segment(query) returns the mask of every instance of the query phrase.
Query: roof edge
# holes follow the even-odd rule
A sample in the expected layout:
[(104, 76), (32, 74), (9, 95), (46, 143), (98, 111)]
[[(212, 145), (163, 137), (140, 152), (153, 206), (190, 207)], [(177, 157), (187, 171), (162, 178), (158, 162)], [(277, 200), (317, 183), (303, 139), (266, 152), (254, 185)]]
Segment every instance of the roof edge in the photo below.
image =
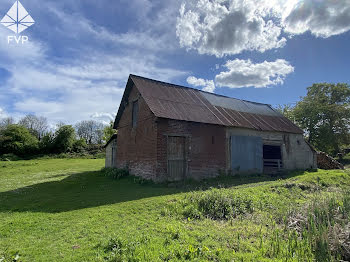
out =
[(120, 103), (117, 114), (115, 118), (114, 124), (113, 125), (113, 129), (117, 129), (117, 127), (119, 123), (121, 117), (124, 111), (125, 107), (125, 101), (129, 96), (132, 86), (132, 84), (134, 84), (131, 78), (131, 76), (130, 74), (124, 91), (123, 96)]
[[(128, 104), (128, 99), (131, 91), (134, 86), (142, 96), (144, 100), (145, 98), (140, 90), (135, 83), (132, 78), (134, 76), (141, 78), (144, 78), (131, 74), (130, 74), (127, 82), (126, 87), (124, 91), (122, 99), (120, 103), (119, 109), (114, 122), (113, 129), (117, 129), (119, 122), (127, 104)], [(152, 113), (154, 115), (156, 115), (153, 111), (151, 107), (147, 104), (147, 100), (146, 103), (149, 109)], [(153, 79), (148, 79), (151, 80)], [(157, 80), (152, 80), (155, 81)]]
[(103, 147), (104, 148), (105, 148), (115, 139), (117, 139), (117, 134), (113, 134), (111, 137)]
[(258, 102), (251, 101), (237, 98), (227, 96), (219, 94), (209, 92), (194, 88), (186, 86), (180, 85), (175, 84), (163, 81), (153, 79), (137, 75), (133, 74), (130, 74), (128, 78), (135, 77), (143, 79), (150, 81), (156, 82), (162, 84), (164, 84), (180, 88), (190, 89), (196, 91), (213, 95), (226, 98), (239, 100), (242, 101), (257, 104), (270, 106), (271, 108), (271, 105), (269, 104)]
[[(135, 87), (137, 90), (145, 100), (146, 103), (153, 115), (163, 118), (162, 116), (158, 115), (153, 111), (151, 106), (148, 103), (146, 98), (142, 92), (142, 86), (138, 87), (137, 85), (140, 80), (142, 84), (142, 80), (150, 82), (150, 86), (153, 83), (157, 83), (160, 85), (171, 87), (179, 88), (188, 90), (192, 90), (192, 92), (196, 92), (198, 95), (202, 93), (203, 99), (206, 99), (203, 94), (203, 93), (218, 96), (216, 97), (221, 97), (229, 99), (233, 99), (259, 105), (267, 106), (273, 111), (278, 113), (278, 117), (282, 118), (284, 122), (289, 123), (290, 126), (294, 127), (294, 131), (289, 132), (287, 131), (280, 131), (278, 132), (296, 133), (294, 134), (303, 133), (302, 129), (286, 117), (280, 112), (269, 104), (254, 102), (226, 96), (212, 93), (208, 92), (202, 91), (198, 89), (188, 87), (174, 84), (152, 79), (132, 74), (130, 74), (125, 88), (115, 120), (113, 127), (115, 130), (118, 127), (120, 120), (127, 105), (132, 88)], [(185, 121), (180, 119), (170, 118), (164, 117), (170, 119)], [(197, 121), (188, 121), (191, 122), (199, 122)]]

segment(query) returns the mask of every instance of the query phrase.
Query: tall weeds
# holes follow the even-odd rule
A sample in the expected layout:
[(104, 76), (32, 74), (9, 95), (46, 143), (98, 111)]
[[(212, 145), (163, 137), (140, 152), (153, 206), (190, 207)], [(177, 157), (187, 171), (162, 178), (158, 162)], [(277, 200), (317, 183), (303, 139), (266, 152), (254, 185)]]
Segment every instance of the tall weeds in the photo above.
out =
[(299, 238), (306, 240), (313, 252), (317, 261), (337, 261), (341, 260), (350, 261), (350, 224), (349, 220), (350, 214), (350, 192), (346, 192), (340, 195), (329, 198), (318, 196), (302, 211), (289, 217), (289, 222), (288, 226), (289, 230), (297, 233)]

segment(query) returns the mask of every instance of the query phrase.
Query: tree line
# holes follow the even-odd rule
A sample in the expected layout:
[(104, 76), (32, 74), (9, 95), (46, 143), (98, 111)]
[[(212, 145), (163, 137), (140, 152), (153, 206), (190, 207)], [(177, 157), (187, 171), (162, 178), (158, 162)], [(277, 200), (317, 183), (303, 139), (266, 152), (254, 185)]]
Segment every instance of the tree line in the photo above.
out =
[(109, 126), (93, 120), (80, 121), (75, 126), (59, 123), (54, 130), (49, 128), (48, 120), (44, 117), (36, 116), (31, 114), (26, 116), (16, 122), (11, 116), (0, 120), (0, 155), (9, 154), (14, 154), (20, 156), (29, 156), (39, 154), (56, 154), (72, 152), (80, 153), (92, 148), (100, 146), (110, 139), (115, 132), (112, 121)]
[(350, 88), (348, 84), (344, 83), (333, 84), (329, 83), (317, 83), (307, 88), (307, 95), (299, 100), (295, 106), (285, 105), (279, 107), (279, 110), (288, 118), (304, 130), (305, 137), (310, 144), (314, 146), (317, 150), (325, 152), (333, 156), (341, 155), (349, 151), (350, 145)]

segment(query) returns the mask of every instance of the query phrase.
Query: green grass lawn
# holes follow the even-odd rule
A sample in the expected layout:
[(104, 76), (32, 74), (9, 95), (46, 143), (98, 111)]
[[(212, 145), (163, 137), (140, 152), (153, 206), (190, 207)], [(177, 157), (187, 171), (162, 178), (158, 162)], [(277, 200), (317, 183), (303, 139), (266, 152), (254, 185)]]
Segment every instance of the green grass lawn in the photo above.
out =
[[(340, 206), (348, 205), (339, 201), (350, 188), (350, 170), (339, 171), (295, 172), (282, 177), (260, 176), (225, 177), (200, 183), (190, 182), (174, 185), (155, 185), (150, 183), (140, 184), (131, 177), (116, 180), (103, 176), (100, 171), (104, 164), (104, 159), (40, 159), (26, 161), (0, 162), (0, 261), (187, 261), (302, 261), (316, 259), (315, 250), (305, 242), (304, 236), (294, 236), (286, 226), (289, 218), (305, 209), (315, 199), (336, 199), (336, 204)], [(229, 214), (216, 219), (212, 216), (213, 210), (218, 214)]]

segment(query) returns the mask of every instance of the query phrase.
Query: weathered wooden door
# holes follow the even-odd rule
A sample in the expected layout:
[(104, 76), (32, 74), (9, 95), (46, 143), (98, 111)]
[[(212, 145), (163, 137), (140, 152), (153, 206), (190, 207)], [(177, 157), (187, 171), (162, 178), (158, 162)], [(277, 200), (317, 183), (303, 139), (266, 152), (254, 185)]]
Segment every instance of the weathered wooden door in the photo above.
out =
[(254, 172), (263, 173), (263, 149), (262, 138), (258, 137), (248, 136), (231, 136), (231, 168), (234, 170), (244, 172)]
[(112, 167), (116, 167), (116, 147), (113, 142), (112, 149), (112, 154), (111, 165)]
[(175, 136), (169, 136), (167, 145), (168, 145), (167, 153), (168, 159), (168, 179), (171, 181), (176, 181), (181, 180), (185, 178), (186, 166), (186, 160), (185, 137)]

